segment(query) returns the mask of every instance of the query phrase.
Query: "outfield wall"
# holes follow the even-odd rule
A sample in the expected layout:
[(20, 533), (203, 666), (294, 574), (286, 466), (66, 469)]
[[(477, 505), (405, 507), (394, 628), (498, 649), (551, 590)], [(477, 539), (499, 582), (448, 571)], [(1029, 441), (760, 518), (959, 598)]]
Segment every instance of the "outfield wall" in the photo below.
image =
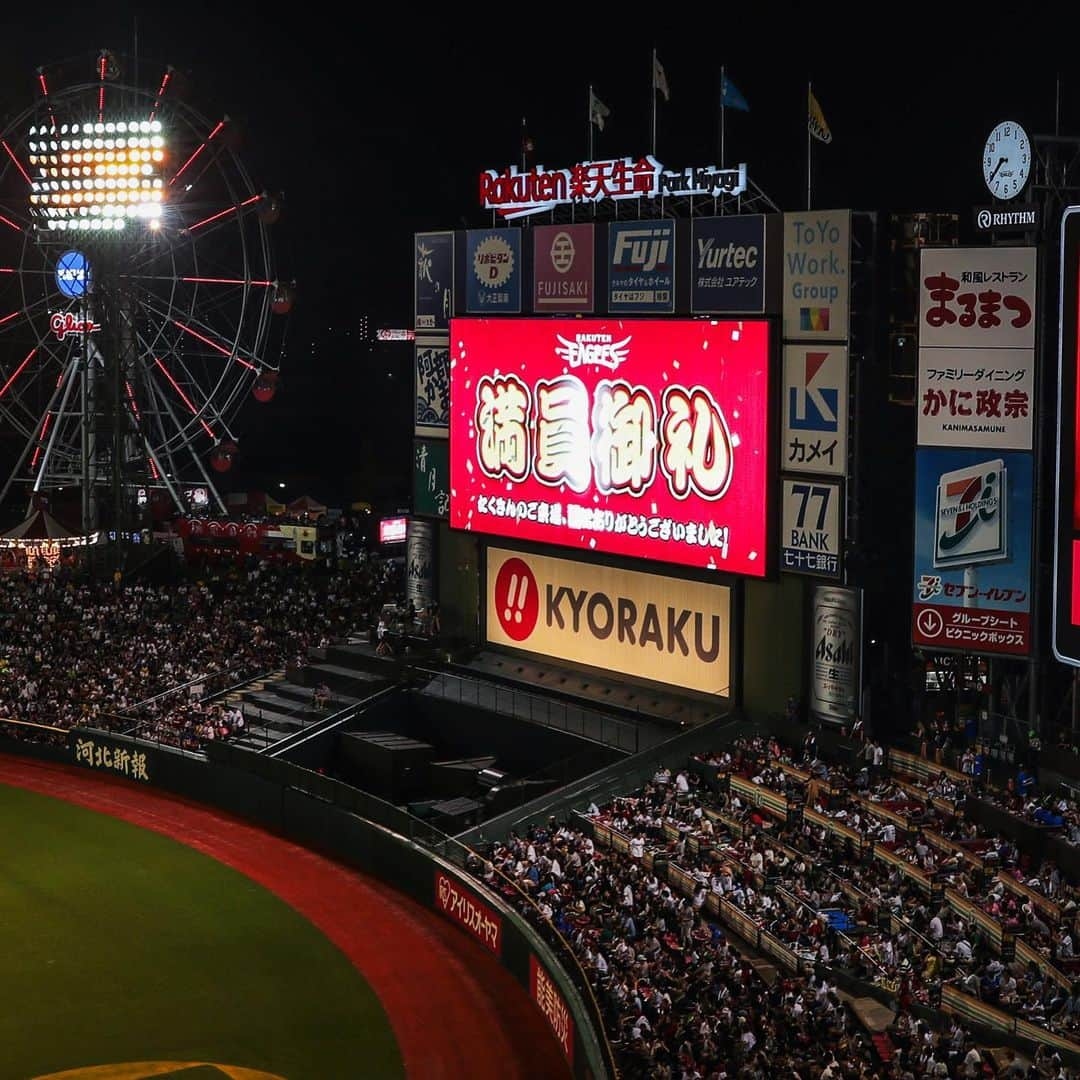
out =
[(72, 764), (105, 775), (147, 785), (226, 810), (388, 883), (450, 921), (499, 959), (544, 1013), (576, 1079), (591, 1080), (617, 1075), (599, 1010), (572, 954), (557, 935), (549, 941), (513, 908), (522, 896), (497, 894), (460, 868), (465, 850), (436, 830), (387, 803), (334, 780), (286, 762), (219, 743), (208, 744), (206, 756), (186, 753), (95, 730), (71, 730), (67, 747), (19, 741), (0, 733), (0, 751)]

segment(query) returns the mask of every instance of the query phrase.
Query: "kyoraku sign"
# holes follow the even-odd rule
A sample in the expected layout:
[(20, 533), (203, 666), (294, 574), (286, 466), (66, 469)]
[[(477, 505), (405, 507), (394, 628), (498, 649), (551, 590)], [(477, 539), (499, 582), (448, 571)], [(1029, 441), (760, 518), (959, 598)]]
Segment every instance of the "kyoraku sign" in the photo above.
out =
[(727, 586), (683, 580), (489, 547), (487, 555), (487, 638), (489, 642), (706, 693), (728, 695), (730, 679), (730, 590)]

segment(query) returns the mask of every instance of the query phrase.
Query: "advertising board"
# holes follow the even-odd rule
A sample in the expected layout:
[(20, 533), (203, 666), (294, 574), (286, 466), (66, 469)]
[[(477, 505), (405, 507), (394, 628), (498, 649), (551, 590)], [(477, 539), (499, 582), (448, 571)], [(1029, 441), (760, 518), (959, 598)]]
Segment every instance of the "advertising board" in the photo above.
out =
[(770, 376), (770, 329), (766, 320), (624, 320), (454, 319), (451, 334), (450, 524), (457, 529), (762, 577), (769, 573), (771, 471)]

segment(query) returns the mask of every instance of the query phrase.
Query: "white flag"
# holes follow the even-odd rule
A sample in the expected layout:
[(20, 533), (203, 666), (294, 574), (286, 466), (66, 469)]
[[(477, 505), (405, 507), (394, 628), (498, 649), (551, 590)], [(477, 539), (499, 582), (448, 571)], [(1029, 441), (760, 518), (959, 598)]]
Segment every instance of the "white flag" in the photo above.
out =
[(666, 74), (662, 65), (654, 52), (654, 67), (653, 74), (654, 90), (658, 90), (663, 96), (666, 102), (670, 101), (670, 92), (666, 77)]
[(590, 121), (596, 125), (602, 132), (604, 125), (605, 120), (610, 114), (610, 110), (596, 95), (590, 88)]

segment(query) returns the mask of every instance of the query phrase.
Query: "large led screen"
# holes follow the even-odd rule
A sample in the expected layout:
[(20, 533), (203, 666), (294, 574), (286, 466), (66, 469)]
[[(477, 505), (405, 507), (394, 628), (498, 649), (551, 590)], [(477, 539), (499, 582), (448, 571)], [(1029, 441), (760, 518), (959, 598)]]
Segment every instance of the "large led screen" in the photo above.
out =
[(1080, 207), (1069, 207), (1063, 214), (1061, 234), (1057, 457), (1053, 627), (1053, 651), (1059, 661), (1080, 667)]
[(487, 534), (761, 577), (768, 573), (770, 445), (770, 330), (766, 320), (454, 319), (451, 324), (450, 526)]

